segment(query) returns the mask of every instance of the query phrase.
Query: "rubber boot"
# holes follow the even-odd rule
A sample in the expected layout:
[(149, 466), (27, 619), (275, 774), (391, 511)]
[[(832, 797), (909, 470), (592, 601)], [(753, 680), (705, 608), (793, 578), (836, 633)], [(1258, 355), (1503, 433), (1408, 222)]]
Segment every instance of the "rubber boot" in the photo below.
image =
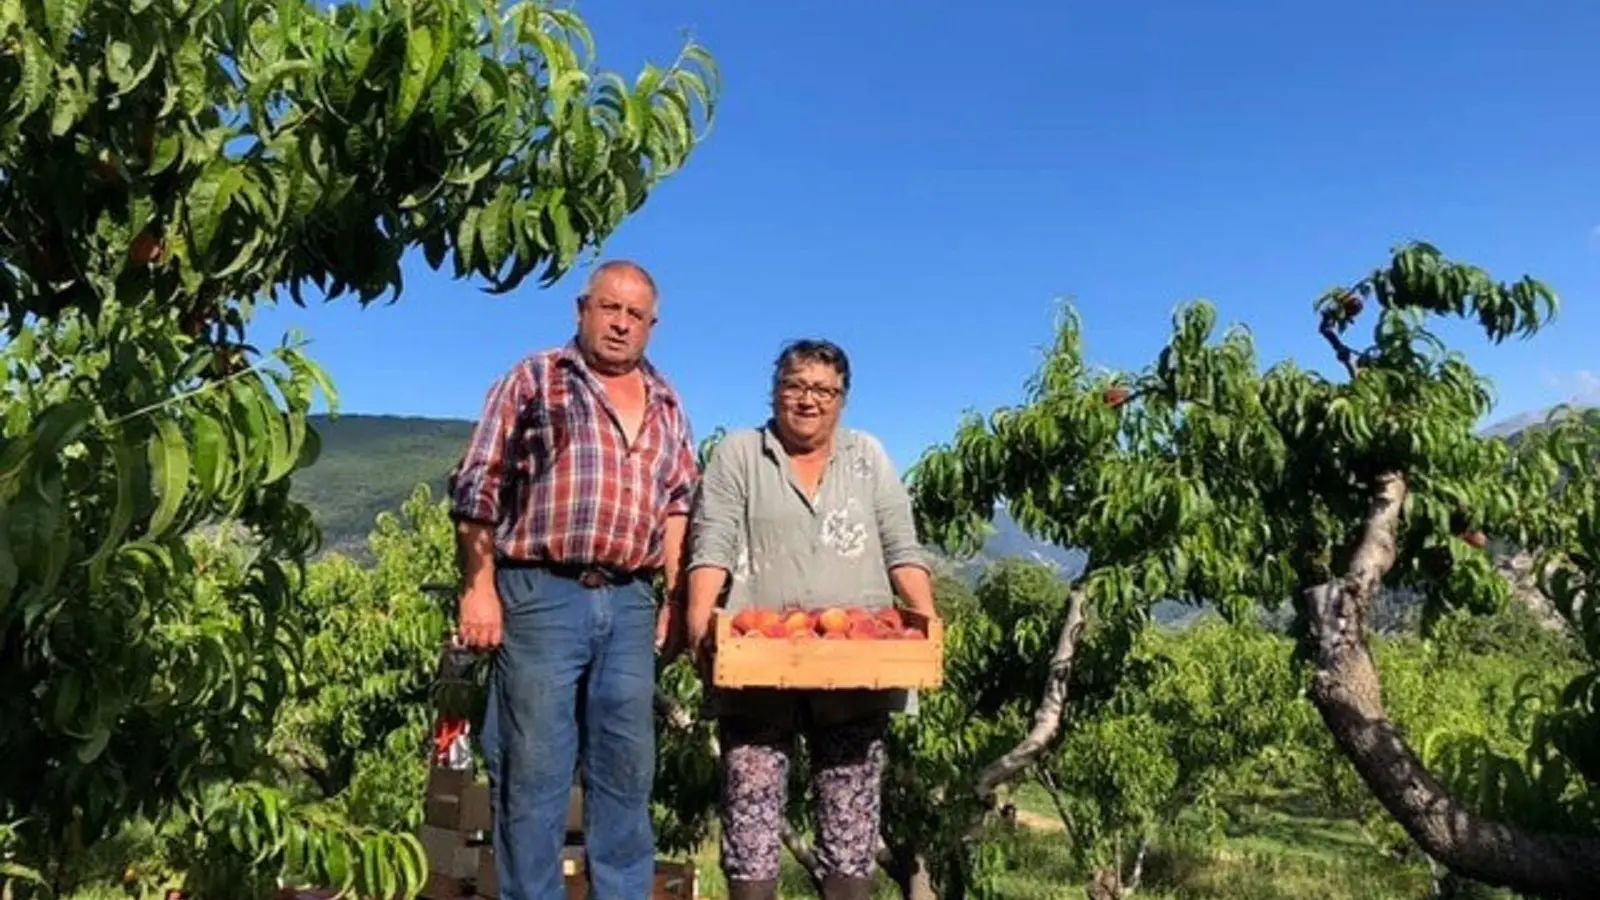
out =
[(728, 880), (728, 900), (777, 900), (777, 879), (769, 880)]
[(829, 874), (823, 877), (822, 890), (822, 900), (871, 900), (873, 882), (871, 878), (845, 876), (836, 874)]

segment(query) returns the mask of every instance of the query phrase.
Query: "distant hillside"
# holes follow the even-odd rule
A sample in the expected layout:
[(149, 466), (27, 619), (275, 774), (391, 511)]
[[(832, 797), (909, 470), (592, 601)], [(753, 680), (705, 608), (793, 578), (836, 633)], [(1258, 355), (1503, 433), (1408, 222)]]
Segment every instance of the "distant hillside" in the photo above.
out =
[[(418, 483), (428, 483), (441, 498), (446, 477), (470, 438), (472, 423), (466, 420), (344, 414), (335, 419), (318, 417), (313, 421), (322, 438), (322, 454), (316, 465), (295, 477), (295, 494), (311, 508), (324, 530), (326, 548), (363, 556), (366, 538), (379, 512), (397, 509)], [(1081, 572), (1087, 558), (1081, 550), (1062, 548), (1031, 538), (1000, 508), (994, 521), (995, 531), (978, 557), (952, 565), (959, 575), (971, 580), (991, 561), (1009, 557), (1022, 557), (1051, 564), (1069, 578)], [(1549, 411), (1534, 411), (1485, 429), (1485, 433), (1512, 437), (1543, 422)], [(1155, 617), (1164, 622), (1188, 621), (1200, 612), (1165, 600), (1155, 608)]]
[(314, 466), (295, 476), (294, 494), (313, 511), (323, 531), (326, 548), (360, 553), (379, 512), (397, 509), (418, 484), (426, 482), (441, 497), (446, 477), (470, 439), (472, 423), (464, 420), (384, 416), (342, 415), (334, 419), (318, 416), (312, 420), (322, 440), (322, 453)]
[[(294, 494), (311, 509), (324, 533), (325, 548), (361, 555), (364, 551), (365, 541), (379, 512), (397, 509), (418, 483), (429, 483), (437, 496), (442, 496), (446, 476), (469, 441), (473, 423), (465, 420), (343, 414), (336, 418), (316, 417), (312, 420), (322, 439), (322, 450), (318, 463), (295, 477)], [(965, 574), (974, 575), (989, 560), (1013, 555), (1051, 563), (1071, 577), (1081, 570), (1086, 558), (1080, 550), (1065, 550), (1030, 538), (1001, 510), (995, 521), (997, 532), (988, 542), (981, 556), (956, 567)]]

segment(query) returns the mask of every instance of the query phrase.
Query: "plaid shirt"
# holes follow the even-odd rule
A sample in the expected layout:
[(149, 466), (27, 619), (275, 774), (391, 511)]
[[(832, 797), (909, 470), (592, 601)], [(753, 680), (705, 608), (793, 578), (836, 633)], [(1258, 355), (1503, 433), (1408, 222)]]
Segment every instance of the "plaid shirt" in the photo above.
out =
[(497, 556), (517, 562), (598, 565), (629, 572), (663, 567), (665, 518), (688, 513), (698, 472), (690, 425), (674, 391), (652, 367), (645, 363), (646, 406), (641, 428), (631, 451), (612, 413), (612, 406), (573, 343), (528, 356), (492, 386), (468, 448), (451, 477), (451, 517), (495, 525)]

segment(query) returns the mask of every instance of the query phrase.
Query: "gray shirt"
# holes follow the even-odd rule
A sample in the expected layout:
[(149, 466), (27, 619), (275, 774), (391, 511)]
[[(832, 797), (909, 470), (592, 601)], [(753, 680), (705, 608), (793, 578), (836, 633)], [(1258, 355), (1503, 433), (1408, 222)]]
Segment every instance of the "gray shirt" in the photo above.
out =
[[(917, 540), (910, 499), (880, 441), (865, 432), (840, 427), (815, 497), (806, 495), (770, 424), (730, 433), (718, 444), (703, 473), (692, 516), (689, 569), (714, 565), (731, 573), (725, 608), (763, 607), (855, 605), (871, 609), (895, 602), (888, 571), (903, 564), (929, 568), (925, 551)], [(881, 711), (915, 711), (915, 693), (902, 690), (783, 691), (763, 689), (729, 690), (708, 690), (708, 715), (753, 715), (788, 723), (804, 704), (818, 723), (825, 723)]]

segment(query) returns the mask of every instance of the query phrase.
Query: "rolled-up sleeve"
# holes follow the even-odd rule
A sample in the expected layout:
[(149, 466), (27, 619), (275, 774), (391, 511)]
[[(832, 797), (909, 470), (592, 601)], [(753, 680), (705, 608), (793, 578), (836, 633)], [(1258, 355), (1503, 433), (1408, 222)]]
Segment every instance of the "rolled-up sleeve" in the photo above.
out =
[(450, 515), (455, 520), (497, 525), (502, 517), (502, 490), (507, 478), (507, 463), (510, 458), (509, 447), (521, 411), (534, 388), (531, 371), (524, 365), (516, 368), (495, 382), (486, 395), (481, 415), (466, 450), (450, 480)]
[(865, 438), (874, 470), (874, 506), (886, 568), (891, 570), (902, 566), (915, 566), (931, 571), (928, 555), (917, 537), (910, 496), (896, 472), (893, 462), (879, 441), (872, 438)]
[(747, 487), (745, 466), (741, 464), (744, 456), (738, 447), (726, 439), (714, 449), (700, 478), (695, 496), (691, 521), (689, 570), (704, 567), (718, 567), (730, 572), (735, 570), (744, 522), (745, 498)]

